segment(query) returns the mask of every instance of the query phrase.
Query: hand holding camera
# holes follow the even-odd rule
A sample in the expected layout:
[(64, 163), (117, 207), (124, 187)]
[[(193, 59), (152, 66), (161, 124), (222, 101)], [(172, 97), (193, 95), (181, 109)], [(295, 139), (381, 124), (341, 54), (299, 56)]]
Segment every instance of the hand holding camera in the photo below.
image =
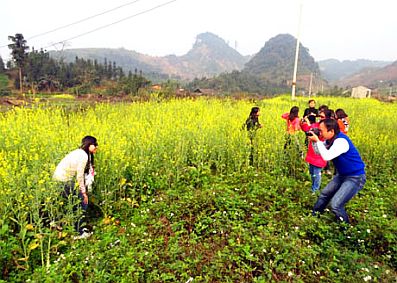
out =
[(312, 128), (312, 129), (306, 132), (305, 131), (306, 136), (314, 136), (312, 135), (320, 136), (320, 132), (318, 128)]

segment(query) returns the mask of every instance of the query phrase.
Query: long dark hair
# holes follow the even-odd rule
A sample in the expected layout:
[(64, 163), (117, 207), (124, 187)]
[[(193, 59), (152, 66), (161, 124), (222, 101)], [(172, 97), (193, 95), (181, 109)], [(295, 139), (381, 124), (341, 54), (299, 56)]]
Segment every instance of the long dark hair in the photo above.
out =
[(256, 106), (254, 108), (253, 106), (249, 115), (249, 118), (257, 118), (257, 114), (260, 110), (260, 108)]
[(290, 109), (289, 120), (292, 121), (296, 118), (298, 117), (299, 107), (295, 106), (294, 106)]
[(94, 155), (89, 151), (89, 147), (92, 145), (98, 146), (97, 140), (95, 137), (91, 136), (85, 136), (81, 141), (82, 143), (80, 147), (82, 149), (87, 153), (88, 157), (88, 161), (85, 169), (85, 173), (88, 173), (90, 166), (94, 167)]
[(260, 126), (258, 117), (257, 113), (258, 114), (260, 110), (260, 108), (256, 106), (254, 107), (252, 107), (248, 118), (247, 119), (245, 123), (247, 130), (250, 130), (255, 129), (259, 126)]

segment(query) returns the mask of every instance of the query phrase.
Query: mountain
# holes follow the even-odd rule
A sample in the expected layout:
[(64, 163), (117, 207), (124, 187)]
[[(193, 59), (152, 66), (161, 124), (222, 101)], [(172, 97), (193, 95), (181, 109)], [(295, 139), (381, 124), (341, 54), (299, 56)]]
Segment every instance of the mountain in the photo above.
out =
[[(265, 80), (283, 85), (289, 85), (293, 75), (296, 47), (296, 38), (288, 34), (280, 34), (267, 41), (264, 46), (244, 67), (243, 72), (260, 77)], [(309, 49), (300, 44), (298, 60), (297, 77), (297, 83), (305, 86), (309, 84), (311, 74), (315, 75), (319, 80), (320, 76), (320, 70), (318, 65), (309, 53)]]
[(388, 87), (392, 85), (397, 85), (397, 61), (396, 61), (382, 68), (368, 68), (364, 69), (357, 73), (344, 78), (334, 83), (340, 86), (345, 87), (352, 87), (362, 85), (373, 89), (377, 88), (381, 88)]
[(241, 70), (246, 62), (246, 58), (232, 48), (221, 38), (211, 33), (206, 32), (197, 36), (196, 41), (191, 50), (185, 55), (181, 57), (182, 62), (189, 64), (190, 70), (197, 74), (201, 74), (201, 76), (211, 76), (219, 74), (223, 72), (229, 72), (233, 70)]
[(134, 51), (129, 51), (125, 49), (94, 48), (76, 49), (69, 49), (62, 51), (51, 51), (50, 56), (58, 59), (62, 58), (67, 62), (74, 61), (76, 57), (87, 59), (96, 60), (102, 64), (106, 58), (108, 62), (115, 62), (117, 66), (122, 67), (125, 72), (132, 71), (136, 69), (141, 70), (146, 75), (153, 73), (165, 74), (166, 77), (189, 80), (198, 77), (207, 77), (234, 70), (241, 70), (249, 58), (242, 55), (234, 49), (229, 46), (223, 39), (214, 34), (207, 32), (198, 35), (192, 49), (186, 54), (181, 56), (171, 55), (163, 57), (157, 57), (145, 55)]
[(362, 59), (356, 60), (352, 60), (354, 61), (348, 60), (340, 61), (336, 59), (329, 59), (325, 60), (318, 61), (321, 71), (325, 79), (331, 82), (334, 82), (359, 72), (364, 69), (371, 68), (381, 68), (387, 65), (393, 63), (386, 61), (374, 61)]
[[(241, 92), (255, 93), (266, 95), (272, 95), (278, 93), (283, 93), (290, 90), (292, 83), (295, 57), (296, 39), (292, 36), (288, 34), (280, 34), (267, 41), (262, 49), (249, 60), (245, 65), (243, 70), (220, 74), (216, 77), (192, 81), (188, 87), (197, 88), (210, 88), (225, 91), (230, 93)], [(298, 65), (297, 88), (300, 92), (308, 90), (312, 81), (312, 92), (317, 92), (321, 91), (323, 86), (326, 82), (321, 78), (319, 67), (312, 56), (309, 54), (309, 50), (301, 44), (300, 47)]]
[[(154, 82), (168, 79), (189, 80), (196, 78), (209, 78), (222, 75), (221, 81), (228, 81), (227, 86), (231, 85), (233, 81), (239, 82), (233, 89), (246, 89), (237, 85), (256, 85), (255, 91), (267, 85), (273, 87), (290, 87), (292, 79), (295, 58), (296, 38), (288, 34), (280, 34), (268, 40), (260, 51), (252, 56), (244, 56), (228, 45), (223, 39), (207, 31), (198, 35), (191, 49), (185, 54), (181, 56), (171, 55), (160, 57), (150, 56), (121, 48), (117, 49), (103, 48), (68, 49), (61, 51), (50, 51), (50, 56), (69, 62), (74, 61), (76, 57), (94, 60), (101, 64), (106, 60), (122, 67), (125, 72), (138, 70), (143, 72), (145, 76)], [(361, 84), (368, 86), (378, 85), (381, 80), (383, 84), (388, 81), (394, 83), (394, 77), (390, 78), (394, 71), (395, 63), (383, 61), (358, 60), (352, 61), (346, 60), (342, 62), (334, 59), (324, 60), (316, 62), (309, 52), (308, 48), (300, 44), (300, 48), (297, 75), (297, 87), (301, 89), (308, 89), (312, 80), (312, 91), (316, 92), (327, 86), (326, 79), (337, 85), (346, 86)]]

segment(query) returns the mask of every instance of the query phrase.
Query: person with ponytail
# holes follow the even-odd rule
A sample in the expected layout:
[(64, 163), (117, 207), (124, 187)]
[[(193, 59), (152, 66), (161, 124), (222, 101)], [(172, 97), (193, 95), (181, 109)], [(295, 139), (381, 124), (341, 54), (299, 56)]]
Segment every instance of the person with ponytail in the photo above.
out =
[[(68, 198), (71, 196), (78, 196), (83, 213), (87, 210), (89, 201), (88, 196), (88, 187), (93, 180), (94, 172), (94, 154), (96, 153), (98, 146), (97, 139), (92, 136), (85, 136), (82, 140), (80, 148), (74, 150), (66, 155), (57, 166), (53, 175), (53, 179), (62, 183), (63, 187), (63, 197)], [(76, 231), (80, 233), (80, 237), (83, 238), (90, 236), (82, 226), (84, 215), (75, 224)], [(74, 211), (78, 208), (74, 207)]]

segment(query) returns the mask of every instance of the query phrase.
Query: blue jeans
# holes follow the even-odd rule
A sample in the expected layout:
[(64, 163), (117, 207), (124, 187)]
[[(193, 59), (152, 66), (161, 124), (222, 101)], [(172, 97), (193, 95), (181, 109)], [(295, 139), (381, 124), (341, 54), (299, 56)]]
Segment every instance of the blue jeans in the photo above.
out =
[[(77, 194), (80, 201), (80, 206), (83, 212), (82, 216), (75, 222), (74, 227), (75, 225), (75, 230), (81, 234), (83, 233), (83, 224), (85, 219), (85, 215), (88, 208), (88, 204), (85, 204), (83, 201), (84, 198), (82, 194), (79, 189), (80, 188), (75, 188), (75, 182), (76, 181), (72, 180), (64, 183), (64, 188), (63, 195), (67, 200), (69, 197), (69, 195), (76, 196)], [(73, 207), (73, 212), (77, 212), (78, 208), (78, 204)]]
[(317, 191), (320, 187), (321, 183), (321, 174), (322, 168), (315, 166), (311, 164), (309, 164), (309, 172), (311, 177), (312, 183), (312, 192), (313, 192)]
[(322, 191), (313, 209), (313, 215), (317, 212), (322, 213), (328, 204), (330, 202), (331, 209), (337, 218), (337, 220), (340, 220), (346, 223), (350, 223), (349, 218), (345, 210), (345, 205), (356, 193), (362, 189), (366, 181), (366, 175), (364, 174), (356, 176), (341, 176), (338, 174), (333, 177), (333, 178)]

